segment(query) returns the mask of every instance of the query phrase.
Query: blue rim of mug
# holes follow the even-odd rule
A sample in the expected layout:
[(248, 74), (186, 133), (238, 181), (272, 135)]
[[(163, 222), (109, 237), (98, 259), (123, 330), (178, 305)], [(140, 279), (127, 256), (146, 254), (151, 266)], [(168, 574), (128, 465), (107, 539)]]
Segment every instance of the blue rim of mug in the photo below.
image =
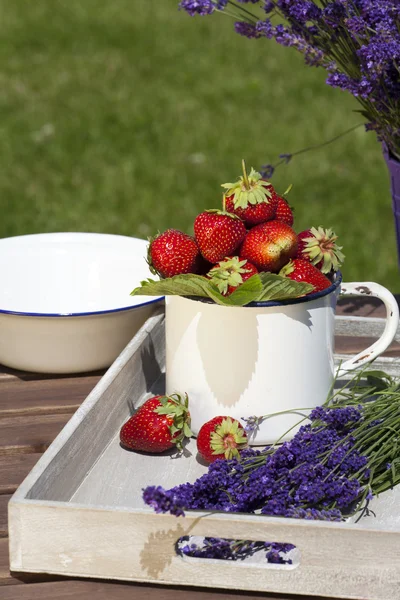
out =
[(276, 301), (252, 302), (245, 306), (252, 307), (264, 307), (283, 306), (287, 305), (298, 304), (315, 300), (328, 295), (337, 290), (340, 285), (342, 281), (342, 275), (339, 270), (335, 275), (335, 281), (327, 288), (321, 291), (312, 293), (305, 296), (299, 298)]

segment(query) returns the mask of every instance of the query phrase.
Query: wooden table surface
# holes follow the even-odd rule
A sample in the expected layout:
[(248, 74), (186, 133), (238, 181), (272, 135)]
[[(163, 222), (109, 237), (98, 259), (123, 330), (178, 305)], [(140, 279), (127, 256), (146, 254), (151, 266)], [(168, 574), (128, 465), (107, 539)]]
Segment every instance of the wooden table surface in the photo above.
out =
[[(83, 580), (21, 574), (10, 574), (8, 556), (7, 503), (13, 493), (43, 453), (102, 376), (103, 372), (65, 376), (42, 375), (17, 371), (0, 366), (0, 600), (65, 600), (75, 598), (79, 600), (123, 600), (127, 599), (166, 600), (218, 600), (248, 600), (260, 598), (267, 600), (294, 600), (300, 597), (246, 592), (227, 593), (223, 590), (218, 591), (205, 588), (184, 588), (143, 584), (115, 583), (96, 580)], [(379, 301), (367, 298), (341, 299), (338, 313), (356, 316), (382, 317), (384, 312)], [(361, 339), (341, 338), (339, 352), (352, 354), (365, 348), (371, 340)], [(400, 356), (400, 344), (393, 344), (385, 355), (390, 356)]]

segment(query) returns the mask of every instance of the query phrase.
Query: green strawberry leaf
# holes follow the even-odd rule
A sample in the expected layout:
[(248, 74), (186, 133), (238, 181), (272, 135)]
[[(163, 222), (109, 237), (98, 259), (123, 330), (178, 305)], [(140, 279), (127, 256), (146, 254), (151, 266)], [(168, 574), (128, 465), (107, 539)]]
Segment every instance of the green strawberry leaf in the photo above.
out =
[(257, 275), (250, 278), (245, 282), (233, 293), (229, 296), (223, 296), (219, 291), (216, 285), (208, 279), (199, 275), (189, 274), (183, 274), (157, 281), (149, 279), (142, 281), (140, 286), (134, 289), (130, 295), (154, 295), (159, 296), (170, 295), (174, 295), (209, 298), (218, 304), (230, 306), (242, 306), (257, 299), (262, 290), (262, 283)]
[(251, 276), (231, 294), (227, 296), (222, 295), (215, 284), (210, 280), (202, 276), (191, 274), (178, 275), (157, 281), (150, 279), (142, 281), (140, 286), (134, 289), (130, 294), (134, 296), (138, 295), (159, 296), (175, 295), (191, 297), (209, 298), (219, 305), (230, 306), (244, 306), (254, 301), (282, 300), (296, 298), (311, 292), (314, 287), (310, 284), (296, 282), (282, 276), (270, 273), (262, 273)]
[(298, 298), (312, 292), (314, 288), (312, 284), (294, 281), (286, 277), (266, 272), (258, 274), (262, 282), (263, 290), (257, 301), (277, 301)]
[(192, 296), (209, 297), (205, 290), (209, 282), (206, 278), (198, 275), (188, 274), (183, 275), (177, 275), (173, 277), (157, 280), (148, 279), (141, 282), (140, 286), (134, 289), (131, 293), (132, 296), (137, 295), (157, 295), (173, 295)]

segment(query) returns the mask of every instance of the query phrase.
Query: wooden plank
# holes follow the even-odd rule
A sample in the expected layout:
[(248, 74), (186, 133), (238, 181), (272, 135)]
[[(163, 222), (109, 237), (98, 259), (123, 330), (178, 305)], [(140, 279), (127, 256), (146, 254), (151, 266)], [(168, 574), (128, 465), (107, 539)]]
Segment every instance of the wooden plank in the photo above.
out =
[[(381, 300), (373, 297), (354, 297), (347, 296), (339, 298), (336, 313), (336, 314), (341, 315), (348, 316), (371, 317), (378, 317), (382, 318), (385, 317), (386, 311), (384, 305)], [(396, 294), (395, 297), (399, 304), (400, 295)]]
[(4, 538), (8, 536), (8, 514), (7, 516), (8, 508), (8, 503), (11, 497), (10, 495), (0, 495), (0, 538)]
[[(335, 337), (347, 336), (356, 338), (359, 337), (369, 337), (377, 339), (383, 334), (386, 324), (386, 318), (362, 317), (355, 316), (351, 317), (338, 315), (335, 319)], [(399, 323), (394, 339), (395, 341), (400, 342), (400, 325)]]
[(1, 420), (0, 456), (7, 454), (34, 453), (39, 453), (44, 452), (56, 436), (72, 416), (68, 414), (57, 414), (55, 415), (33, 415), (28, 418), (24, 416), (16, 417), (6, 417)]
[(3, 591), (2, 586), (19, 583), (18, 580), (14, 579), (10, 573), (9, 566), (8, 538), (2, 538), (0, 541), (0, 587), (1, 591), (0, 594), (0, 598), (4, 598), (2, 597)]
[(37, 462), (41, 456), (41, 453), (28, 454), (0, 455), (0, 494), (12, 494)]
[[(339, 354), (345, 354), (354, 355), (367, 348), (375, 342), (377, 338), (369, 337), (340, 336), (335, 338), (335, 352)], [(400, 356), (400, 344), (397, 342), (393, 342), (385, 352), (380, 356), (391, 357), (396, 357)]]
[(15, 380), (0, 380), (1, 389), (0, 394), (0, 418), (9, 416), (30, 415), (35, 415), (49, 413), (57, 413), (72, 414), (99, 381), (100, 375), (74, 378), (61, 378), (31, 381)]
[[(300, 596), (267, 594), (263, 593), (252, 593), (216, 591), (201, 590), (197, 588), (181, 588), (174, 586), (153, 586), (141, 584), (107, 583), (98, 581), (64, 581), (30, 584), (1, 590), (1, 600), (76, 600), (112, 600), (226, 600), (303, 600), (311, 600)], [(313, 600), (325, 600), (320, 597), (313, 597)]]

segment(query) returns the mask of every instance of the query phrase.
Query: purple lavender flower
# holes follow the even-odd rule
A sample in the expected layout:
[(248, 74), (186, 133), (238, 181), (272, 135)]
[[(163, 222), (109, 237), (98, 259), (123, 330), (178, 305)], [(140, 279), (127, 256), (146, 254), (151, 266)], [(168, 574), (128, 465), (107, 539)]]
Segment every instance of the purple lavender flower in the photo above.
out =
[(345, 22), (347, 28), (350, 33), (356, 36), (360, 36), (360, 34), (365, 34), (367, 30), (368, 26), (362, 17), (358, 16), (352, 16), (354, 17), (347, 18)]
[(320, 8), (315, 5), (311, 0), (277, 0), (277, 4), (284, 15), (290, 19), (302, 24), (309, 22), (307, 21), (318, 20), (321, 16), (322, 12)]
[(310, 508), (305, 509), (299, 508), (292, 508), (288, 509), (285, 516), (292, 518), (297, 518), (309, 520), (337, 521), (343, 521), (343, 516), (339, 509), (321, 510)]
[(162, 513), (169, 512), (173, 515), (178, 516), (182, 516), (184, 513), (181, 505), (171, 489), (170, 491), (165, 490), (160, 486), (150, 486), (143, 490), (143, 496), (144, 502), (153, 508), (158, 513)]
[(265, 37), (269, 39), (273, 38), (274, 36), (275, 29), (269, 19), (265, 19), (264, 21), (259, 21), (257, 22), (255, 27), (257, 32), (260, 37)]
[[(252, 39), (259, 38), (273, 39), (281, 45), (294, 48), (303, 55), (307, 65), (326, 68), (328, 75), (326, 84), (351, 93), (362, 105), (362, 112), (376, 133), (378, 140), (385, 143), (392, 154), (400, 157), (400, 120), (399, 113), (400, 91), (400, 3), (395, 0), (326, 0), (321, 8), (312, 0), (229, 0), (229, 11), (238, 17), (235, 27), (237, 33)], [(208, 15), (228, 7), (228, 0), (181, 0), (180, 6), (190, 14)], [(259, 19), (259, 14), (251, 12), (253, 3), (264, 10), (264, 14), (278, 16), (278, 22)], [(271, 176), (271, 168), (264, 170)]]
[(354, 95), (355, 97), (368, 98), (372, 91), (373, 87), (370, 81), (366, 77), (362, 77), (358, 80), (351, 79), (350, 77), (338, 71), (334, 71), (336, 72), (331, 73), (326, 80), (327, 84), (333, 87), (337, 87), (348, 91)]
[(274, 11), (275, 9), (275, 4), (273, 1), (269, 0), (265, 0), (264, 3), (263, 9), (266, 14), (268, 14)]
[(241, 35), (246, 37), (250, 39), (259, 37), (260, 35), (255, 25), (245, 22), (236, 22), (235, 25), (235, 31)]
[(242, 416), (242, 419), (246, 424), (244, 428), (247, 434), (250, 435), (254, 434), (259, 428), (259, 426), (263, 419), (263, 417), (251, 416), (246, 418)]
[(181, 0), (179, 7), (187, 11), (190, 16), (200, 15), (203, 16), (208, 15), (213, 13), (215, 9), (215, 3), (211, 0)]
[(350, 406), (343, 408), (329, 408), (317, 407), (311, 412), (309, 417), (311, 421), (319, 420), (328, 424), (336, 428), (342, 428), (350, 424), (353, 424), (361, 419), (361, 413), (359, 409)]
[(188, 536), (178, 539), (178, 552), (188, 557), (237, 561), (248, 558), (259, 552), (265, 552), (265, 557), (267, 562), (277, 564), (292, 564), (292, 559), (286, 555), (296, 547), (292, 544), (264, 542), (256, 542), (245, 540), (236, 540), (221, 538), (215, 538), (207, 537), (203, 538), (202, 543), (196, 543)]
[(264, 179), (271, 179), (275, 170), (274, 166), (269, 164), (265, 165), (262, 165), (260, 169), (260, 173)]
[(333, 28), (339, 27), (343, 22), (346, 15), (346, 7), (342, 2), (338, 1), (334, 1), (329, 3), (322, 11), (323, 20), (327, 23), (327, 25)]

